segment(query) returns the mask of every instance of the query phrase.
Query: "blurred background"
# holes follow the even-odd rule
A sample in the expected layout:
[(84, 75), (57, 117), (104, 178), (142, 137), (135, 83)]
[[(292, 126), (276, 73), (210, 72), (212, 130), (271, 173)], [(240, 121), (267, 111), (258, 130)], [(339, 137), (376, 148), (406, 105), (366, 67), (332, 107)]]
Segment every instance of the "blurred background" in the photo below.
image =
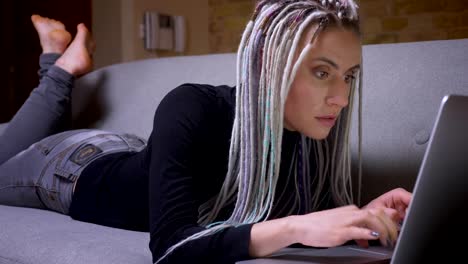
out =
[[(96, 69), (113, 64), (149, 58), (236, 52), (242, 32), (249, 19), (253, 9), (255, 0), (81, 0), (77, 1), (65, 0), (2, 0), (0, 4), (0, 16), (1, 22), (0, 31), (2, 53), (0, 79), (4, 81), (0, 87), (0, 123), (8, 122), (37, 84), (38, 57), (41, 52), (39, 40), (30, 20), (31, 14), (38, 14), (62, 21), (73, 36), (76, 32), (76, 25), (81, 22), (85, 23), (92, 33), (96, 41), (97, 47), (94, 57)], [(361, 11), (364, 45), (374, 44), (468, 38), (468, 0), (358, 0)], [(172, 34), (180, 37), (184, 44), (183, 50), (157, 49), (149, 48), (145, 40), (148, 24), (144, 24), (144, 13), (149, 12), (181, 17), (184, 21), (184, 29), (171, 32), (161, 30), (161, 34)], [(173, 44), (171, 39), (169, 43), (165, 42), (165, 46)]]

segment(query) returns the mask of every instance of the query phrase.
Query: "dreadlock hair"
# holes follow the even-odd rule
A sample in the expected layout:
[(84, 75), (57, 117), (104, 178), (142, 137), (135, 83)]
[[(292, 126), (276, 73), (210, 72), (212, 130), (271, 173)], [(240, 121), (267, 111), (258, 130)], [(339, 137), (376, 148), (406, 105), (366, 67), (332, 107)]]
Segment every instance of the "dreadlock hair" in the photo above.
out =
[[(258, 2), (252, 17), (245, 29), (238, 49), (235, 117), (232, 131), (228, 169), (223, 185), (217, 196), (200, 206), (198, 223), (207, 228), (187, 238), (172, 246), (156, 263), (187, 242), (206, 236), (211, 235), (228, 227), (233, 227), (267, 220), (272, 211), (280, 165), (283, 130), (284, 106), (289, 89), (299, 67), (311, 48), (319, 33), (329, 26), (342, 27), (353, 31), (360, 35), (359, 24), (358, 7), (353, 0), (263, 0)], [(302, 135), (295, 152), (301, 151), (303, 155), (294, 155), (289, 177), (295, 177), (296, 183), (301, 174), (305, 195), (304, 206), (308, 212), (315, 211), (320, 203), (320, 195), (325, 182), (329, 180), (334, 202), (339, 206), (355, 202), (359, 203), (360, 197), (354, 200), (351, 176), (351, 163), (349, 143), (351, 112), (354, 102), (354, 91), (358, 88), (361, 98), (362, 68), (357, 79), (351, 83), (351, 90), (348, 107), (344, 108), (327, 139), (315, 140)], [(235, 207), (229, 219), (221, 222), (214, 222), (221, 209), (235, 201)], [(299, 45), (305, 30), (312, 25), (318, 25), (312, 38), (301, 51)], [(358, 187), (361, 181), (361, 100), (359, 100), (359, 149), (359, 172)], [(285, 208), (289, 214), (296, 210), (300, 203), (298, 186), (296, 185), (296, 200), (293, 208)], [(312, 151), (317, 165), (316, 170), (311, 171), (309, 161)], [(297, 163), (302, 162), (300, 173)], [(302, 161), (297, 156), (302, 156)], [(310, 178), (314, 178), (313, 184)]]

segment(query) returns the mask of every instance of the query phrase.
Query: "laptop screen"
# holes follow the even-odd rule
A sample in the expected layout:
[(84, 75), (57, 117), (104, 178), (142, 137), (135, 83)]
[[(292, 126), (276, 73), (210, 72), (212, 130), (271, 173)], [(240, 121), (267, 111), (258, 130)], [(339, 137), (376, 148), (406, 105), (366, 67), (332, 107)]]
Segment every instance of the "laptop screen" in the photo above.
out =
[[(465, 243), (467, 231), (468, 217), (464, 216), (468, 210), (468, 96), (448, 95), (442, 101), (425, 155), (419, 173), (413, 192), (413, 199), (411, 203), (396, 246), (392, 263), (426, 263), (430, 260), (434, 262), (447, 263), (449, 259), (463, 258), (465, 253), (460, 245)], [(457, 240), (464, 241), (457, 245)]]

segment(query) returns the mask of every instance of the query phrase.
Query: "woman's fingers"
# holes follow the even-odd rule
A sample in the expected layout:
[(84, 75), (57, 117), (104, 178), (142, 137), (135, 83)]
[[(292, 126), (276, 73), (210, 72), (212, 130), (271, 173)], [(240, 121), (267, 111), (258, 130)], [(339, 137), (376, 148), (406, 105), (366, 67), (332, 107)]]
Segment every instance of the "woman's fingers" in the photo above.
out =
[(359, 247), (366, 248), (370, 247), (369, 246), (369, 244), (368, 240), (362, 239), (356, 239), (355, 241)]
[[(349, 226), (357, 227), (360, 228), (364, 228), (370, 230), (369, 234), (372, 234), (380, 240), (383, 245), (387, 245), (388, 230), (383, 222), (368, 210), (362, 209), (355, 213), (351, 223)], [(360, 239), (358, 236), (353, 239)]]
[(403, 219), (401, 219), (399, 211), (395, 209), (391, 208), (383, 208), (384, 213), (392, 220), (396, 223), (402, 222), (400, 221)]
[[(361, 228), (377, 232), (373, 235), (378, 234), (378, 237), (377, 237), (384, 246), (389, 246), (393, 245), (396, 240), (398, 231), (396, 223), (385, 213), (383, 209), (363, 209), (356, 212), (354, 218), (351, 222), (350, 226)], [(356, 237), (353, 239), (360, 239), (360, 237)], [(372, 235), (372, 232), (368, 233)]]
[[(397, 239), (398, 233), (398, 226), (382, 209), (370, 209), (370, 213), (376, 217), (380, 222), (382, 226), (386, 229), (386, 235), (387, 235), (386, 239), (383, 243), (387, 246), (394, 246), (395, 243)], [(381, 240), (382, 241), (383, 237)]]
[(298, 233), (298, 241), (303, 244), (311, 246), (336, 246), (350, 240), (355, 240), (361, 247), (368, 247), (368, 240), (380, 240), (381, 244), (385, 246), (393, 246), (396, 241), (398, 232), (397, 224), (398, 214), (397, 210), (393, 209), (376, 208), (372, 209), (361, 209), (355, 206), (346, 206), (318, 212), (296, 217), (295, 219), (298, 230), (304, 230)]
[(348, 240), (356, 240), (360, 246), (367, 247), (368, 245), (368, 240), (375, 240), (379, 239), (380, 234), (377, 232), (364, 227), (351, 226), (347, 229), (348, 237), (349, 235)]
[(400, 210), (398, 211), (402, 211), (408, 207), (411, 201), (412, 197), (412, 193), (411, 193), (404, 189), (400, 188), (399, 188), (395, 190), (395, 197), (397, 198), (394, 198), (396, 204), (397, 204), (396, 208), (400, 207)]

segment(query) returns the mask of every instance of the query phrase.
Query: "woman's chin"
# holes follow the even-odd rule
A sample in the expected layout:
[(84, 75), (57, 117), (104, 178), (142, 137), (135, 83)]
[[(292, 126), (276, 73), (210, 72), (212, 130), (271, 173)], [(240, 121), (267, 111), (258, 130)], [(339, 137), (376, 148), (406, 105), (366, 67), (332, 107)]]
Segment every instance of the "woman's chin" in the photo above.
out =
[(328, 129), (314, 129), (312, 130), (304, 131), (302, 134), (306, 136), (315, 140), (322, 140), (327, 138), (330, 132), (330, 130)]

